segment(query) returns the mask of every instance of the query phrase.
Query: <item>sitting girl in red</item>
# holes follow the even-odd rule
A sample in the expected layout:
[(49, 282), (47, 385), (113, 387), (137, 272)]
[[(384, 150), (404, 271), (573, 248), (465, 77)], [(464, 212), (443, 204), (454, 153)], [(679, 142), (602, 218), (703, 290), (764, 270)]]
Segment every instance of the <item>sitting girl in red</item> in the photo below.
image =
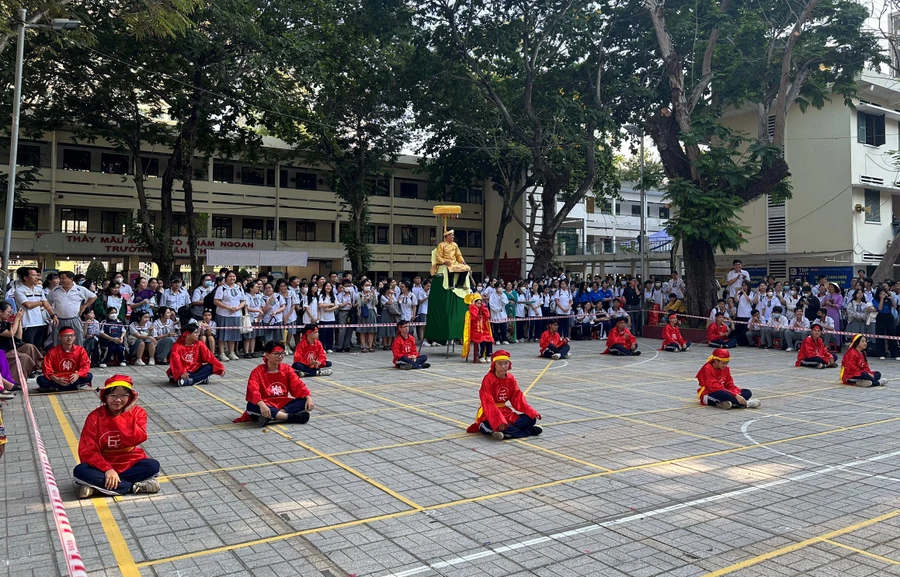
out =
[(868, 364), (866, 355), (867, 339), (862, 335), (855, 335), (851, 341), (849, 349), (842, 360), (840, 376), (842, 383), (862, 387), (878, 386), (887, 384), (887, 379), (882, 379), (880, 372), (872, 371)]
[(666, 350), (672, 352), (685, 352), (691, 347), (692, 343), (685, 341), (680, 332), (678, 325), (678, 319), (677, 314), (671, 314), (668, 318), (668, 322), (664, 327), (662, 332), (663, 342), (660, 350)]

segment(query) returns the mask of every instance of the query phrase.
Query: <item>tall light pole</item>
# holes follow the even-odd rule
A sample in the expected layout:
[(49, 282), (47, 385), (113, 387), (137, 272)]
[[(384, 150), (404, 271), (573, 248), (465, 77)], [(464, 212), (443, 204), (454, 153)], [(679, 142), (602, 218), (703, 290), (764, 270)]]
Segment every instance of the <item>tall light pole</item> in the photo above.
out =
[(641, 210), (640, 219), (640, 239), (639, 243), (641, 266), (641, 277), (643, 283), (649, 278), (648, 261), (648, 238), (646, 225), (647, 213), (648, 211), (646, 189), (644, 185), (644, 171), (645, 167), (644, 152), (644, 132), (642, 128), (631, 124), (626, 124), (624, 127), (627, 132), (633, 135), (640, 137), (640, 160), (640, 206)]
[(26, 22), (27, 10), (22, 8), (19, 15), (15, 72), (14, 96), (11, 126), (11, 138), (8, 187), (7, 192), (2, 262), (6, 275), (6, 283), (11, 277), (10, 254), (11, 236), (13, 219), (19, 128), (24, 56), (25, 32), (26, 28), (65, 30), (77, 29), (80, 25), (80, 21), (65, 19), (53, 19), (50, 25), (30, 24)]

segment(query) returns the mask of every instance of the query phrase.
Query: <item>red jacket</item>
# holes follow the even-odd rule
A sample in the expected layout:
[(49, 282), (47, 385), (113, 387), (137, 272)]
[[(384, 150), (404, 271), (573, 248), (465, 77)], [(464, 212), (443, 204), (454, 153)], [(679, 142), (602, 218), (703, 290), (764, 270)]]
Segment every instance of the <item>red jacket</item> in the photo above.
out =
[(720, 326), (715, 322), (707, 327), (706, 335), (708, 341), (727, 341), (730, 333), (730, 328), (724, 324)]
[(312, 361), (318, 361), (319, 366), (323, 367), (327, 361), (325, 349), (322, 344), (317, 338), (311, 345), (306, 338), (302, 338), (299, 346), (295, 349), (293, 362), (297, 363), (301, 363), (307, 366), (312, 366)]
[(679, 327), (666, 324), (662, 331), (663, 342), (660, 350), (671, 344), (676, 344), (682, 347), (686, 346), (686, 342), (682, 336)]
[(476, 343), (487, 342), (492, 343), (494, 342), (491, 329), (490, 320), (490, 309), (486, 306), (479, 306), (473, 303), (469, 305), (470, 321), (470, 341)]
[(139, 445), (147, 440), (147, 415), (144, 409), (138, 406), (132, 406), (116, 416), (111, 415), (105, 404), (92, 411), (87, 417), (79, 438), (78, 454), (81, 461), (105, 473), (113, 468), (119, 475), (147, 456)]
[(833, 360), (833, 356), (828, 352), (823, 340), (820, 338), (816, 340), (810, 335), (805, 338), (797, 355), (795, 366), (801, 366), (801, 361), (809, 358), (818, 357), (829, 363)]
[(617, 345), (623, 345), (625, 348), (630, 350), (636, 343), (636, 339), (626, 327), (621, 334), (617, 328), (613, 328), (609, 333), (607, 341), (607, 346), (605, 350), (602, 354), (608, 354), (612, 346)]
[(269, 373), (266, 364), (259, 365), (250, 373), (247, 386), (246, 399), (248, 403), (257, 404), (263, 399), (267, 405), (280, 409), (289, 403), (292, 398), (303, 398), (308, 397), (310, 393), (306, 385), (288, 364), (280, 363), (278, 373)]
[(481, 402), (481, 408), (475, 422), (467, 428), (467, 432), (472, 433), (478, 432), (481, 422), (487, 421), (492, 430), (496, 431), (501, 424), (514, 424), (520, 413), (536, 419), (537, 412), (529, 405), (517, 384), (515, 377), (509, 371), (504, 379), (497, 378), (492, 369), (483, 379), (479, 394)]
[(170, 365), (166, 373), (172, 378), (178, 378), (186, 372), (191, 373), (196, 371), (203, 365), (208, 364), (212, 365), (214, 374), (219, 375), (225, 375), (224, 365), (211, 353), (205, 344), (199, 341), (190, 346), (186, 345), (182, 335), (173, 345), (171, 350), (169, 359)]
[(552, 344), (556, 349), (568, 343), (568, 339), (562, 338), (558, 332), (551, 333), (549, 330), (545, 330), (541, 335), (539, 343), (540, 351), (539, 356), (543, 354), (547, 347)]
[(740, 395), (741, 391), (735, 384), (730, 372), (730, 368), (726, 366), (722, 369), (717, 370), (712, 366), (712, 362), (705, 363), (696, 376), (699, 382), (697, 393), (701, 404), (705, 404), (705, 396), (714, 392), (724, 390), (736, 395)]
[(415, 337), (410, 333), (406, 339), (404, 339), (398, 334), (396, 338), (394, 339), (392, 347), (394, 365), (400, 358), (405, 357), (415, 360), (418, 355), (418, 352), (416, 346)]
[(873, 373), (868, 364), (866, 354), (851, 347), (844, 356), (841, 363), (841, 369), (840, 376), (842, 383), (849, 384), (849, 380), (857, 377), (864, 373), (872, 374)]
[(49, 379), (52, 376), (67, 377), (77, 373), (80, 378), (85, 378), (88, 374), (90, 370), (90, 360), (84, 348), (74, 344), (72, 351), (67, 353), (63, 349), (61, 345), (51, 347), (44, 358), (42, 371), (44, 376)]

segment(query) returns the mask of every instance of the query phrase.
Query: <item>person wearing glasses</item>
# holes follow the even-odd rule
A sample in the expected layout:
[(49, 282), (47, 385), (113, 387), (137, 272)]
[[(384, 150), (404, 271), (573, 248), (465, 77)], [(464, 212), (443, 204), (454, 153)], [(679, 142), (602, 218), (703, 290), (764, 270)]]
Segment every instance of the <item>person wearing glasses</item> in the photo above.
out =
[(252, 420), (266, 426), (272, 421), (301, 424), (307, 423), (310, 417), (309, 411), (313, 410), (314, 405), (307, 387), (290, 365), (283, 363), (286, 351), (283, 342), (271, 341), (265, 345), (264, 363), (253, 370), (249, 376), (246, 395), (247, 404), (246, 412)]
[(36, 380), (39, 388), (36, 392), (45, 393), (77, 390), (82, 389), (91, 390), (92, 375), (90, 371), (90, 360), (84, 348), (75, 344), (76, 332), (73, 327), (62, 327), (59, 332), (60, 344), (50, 349), (44, 359), (43, 364), (43, 374), (38, 376)]

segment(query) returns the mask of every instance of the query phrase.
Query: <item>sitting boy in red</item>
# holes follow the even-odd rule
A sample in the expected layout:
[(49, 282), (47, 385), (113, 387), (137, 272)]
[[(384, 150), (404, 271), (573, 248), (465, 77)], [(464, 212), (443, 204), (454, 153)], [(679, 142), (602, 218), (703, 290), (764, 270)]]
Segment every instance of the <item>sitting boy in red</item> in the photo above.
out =
[(662, 345), (660, 350), (666, 350), (672, 352), (685, 352), (691, 347), (692, 343), (685, 341), (680, 332), (678, 325), (678, 319), (677, 314), (670, 314), (668, 318), (668, 322), (663, 329), (662, 334), (663, 340)]
[(837, 366), (837, 357), (829, 352), (821, 336), (822, 326), (818, 321), (812, 323), (811, 334), (803, 340), (800, 350), (798, 352), (795, 366), (802, 366), (821, 369), (826, 368), (833, 368)]
[(752, 393), (749, 389), (739, 389), (735, 384), (727, 365), (730, 360), (730, 352), (726, 349), (716, 349), (696, 375), (699, 382), (697, 393), (701, 404), (725, 409), (738, 408), (759, 408), (761, 401), (750, 398)]
[(499, 350), (493, 353), (491, 367), (483, 379), (480, 391), (481, 406), (476, 416), (476, 421), (466, 429), (470, 433), (480, 432), (499, 440), (511, 438), (520, 438), (543, 433), (543, 428), (535, 423), (542, 416), (530, 406), (518, 386), (515, 377), (508, 372), (511, 367), (510, 355), (507, 351)]
[(266, 345), (262, 364), (256, 367), (249, 375), (246, 394), (246, 412), (253, 420), (254, 416), (264, 427), (271, 421), (304, 424), (309, 421), (309, 413), (314, 407), (308, 388), (291, 366), (282, 362), (285, 355), (285, 347), (283, 343), (271, 340)]
[(638, 356), (642, 352), (637, 350), (638, 344), (635, 338), (626, 327), (626, 319), (623, 317), (617, 317), (614, 329), (610, 331), (607, 340), (607, 349), (601, 354), (612, 354), (618, 356)]

